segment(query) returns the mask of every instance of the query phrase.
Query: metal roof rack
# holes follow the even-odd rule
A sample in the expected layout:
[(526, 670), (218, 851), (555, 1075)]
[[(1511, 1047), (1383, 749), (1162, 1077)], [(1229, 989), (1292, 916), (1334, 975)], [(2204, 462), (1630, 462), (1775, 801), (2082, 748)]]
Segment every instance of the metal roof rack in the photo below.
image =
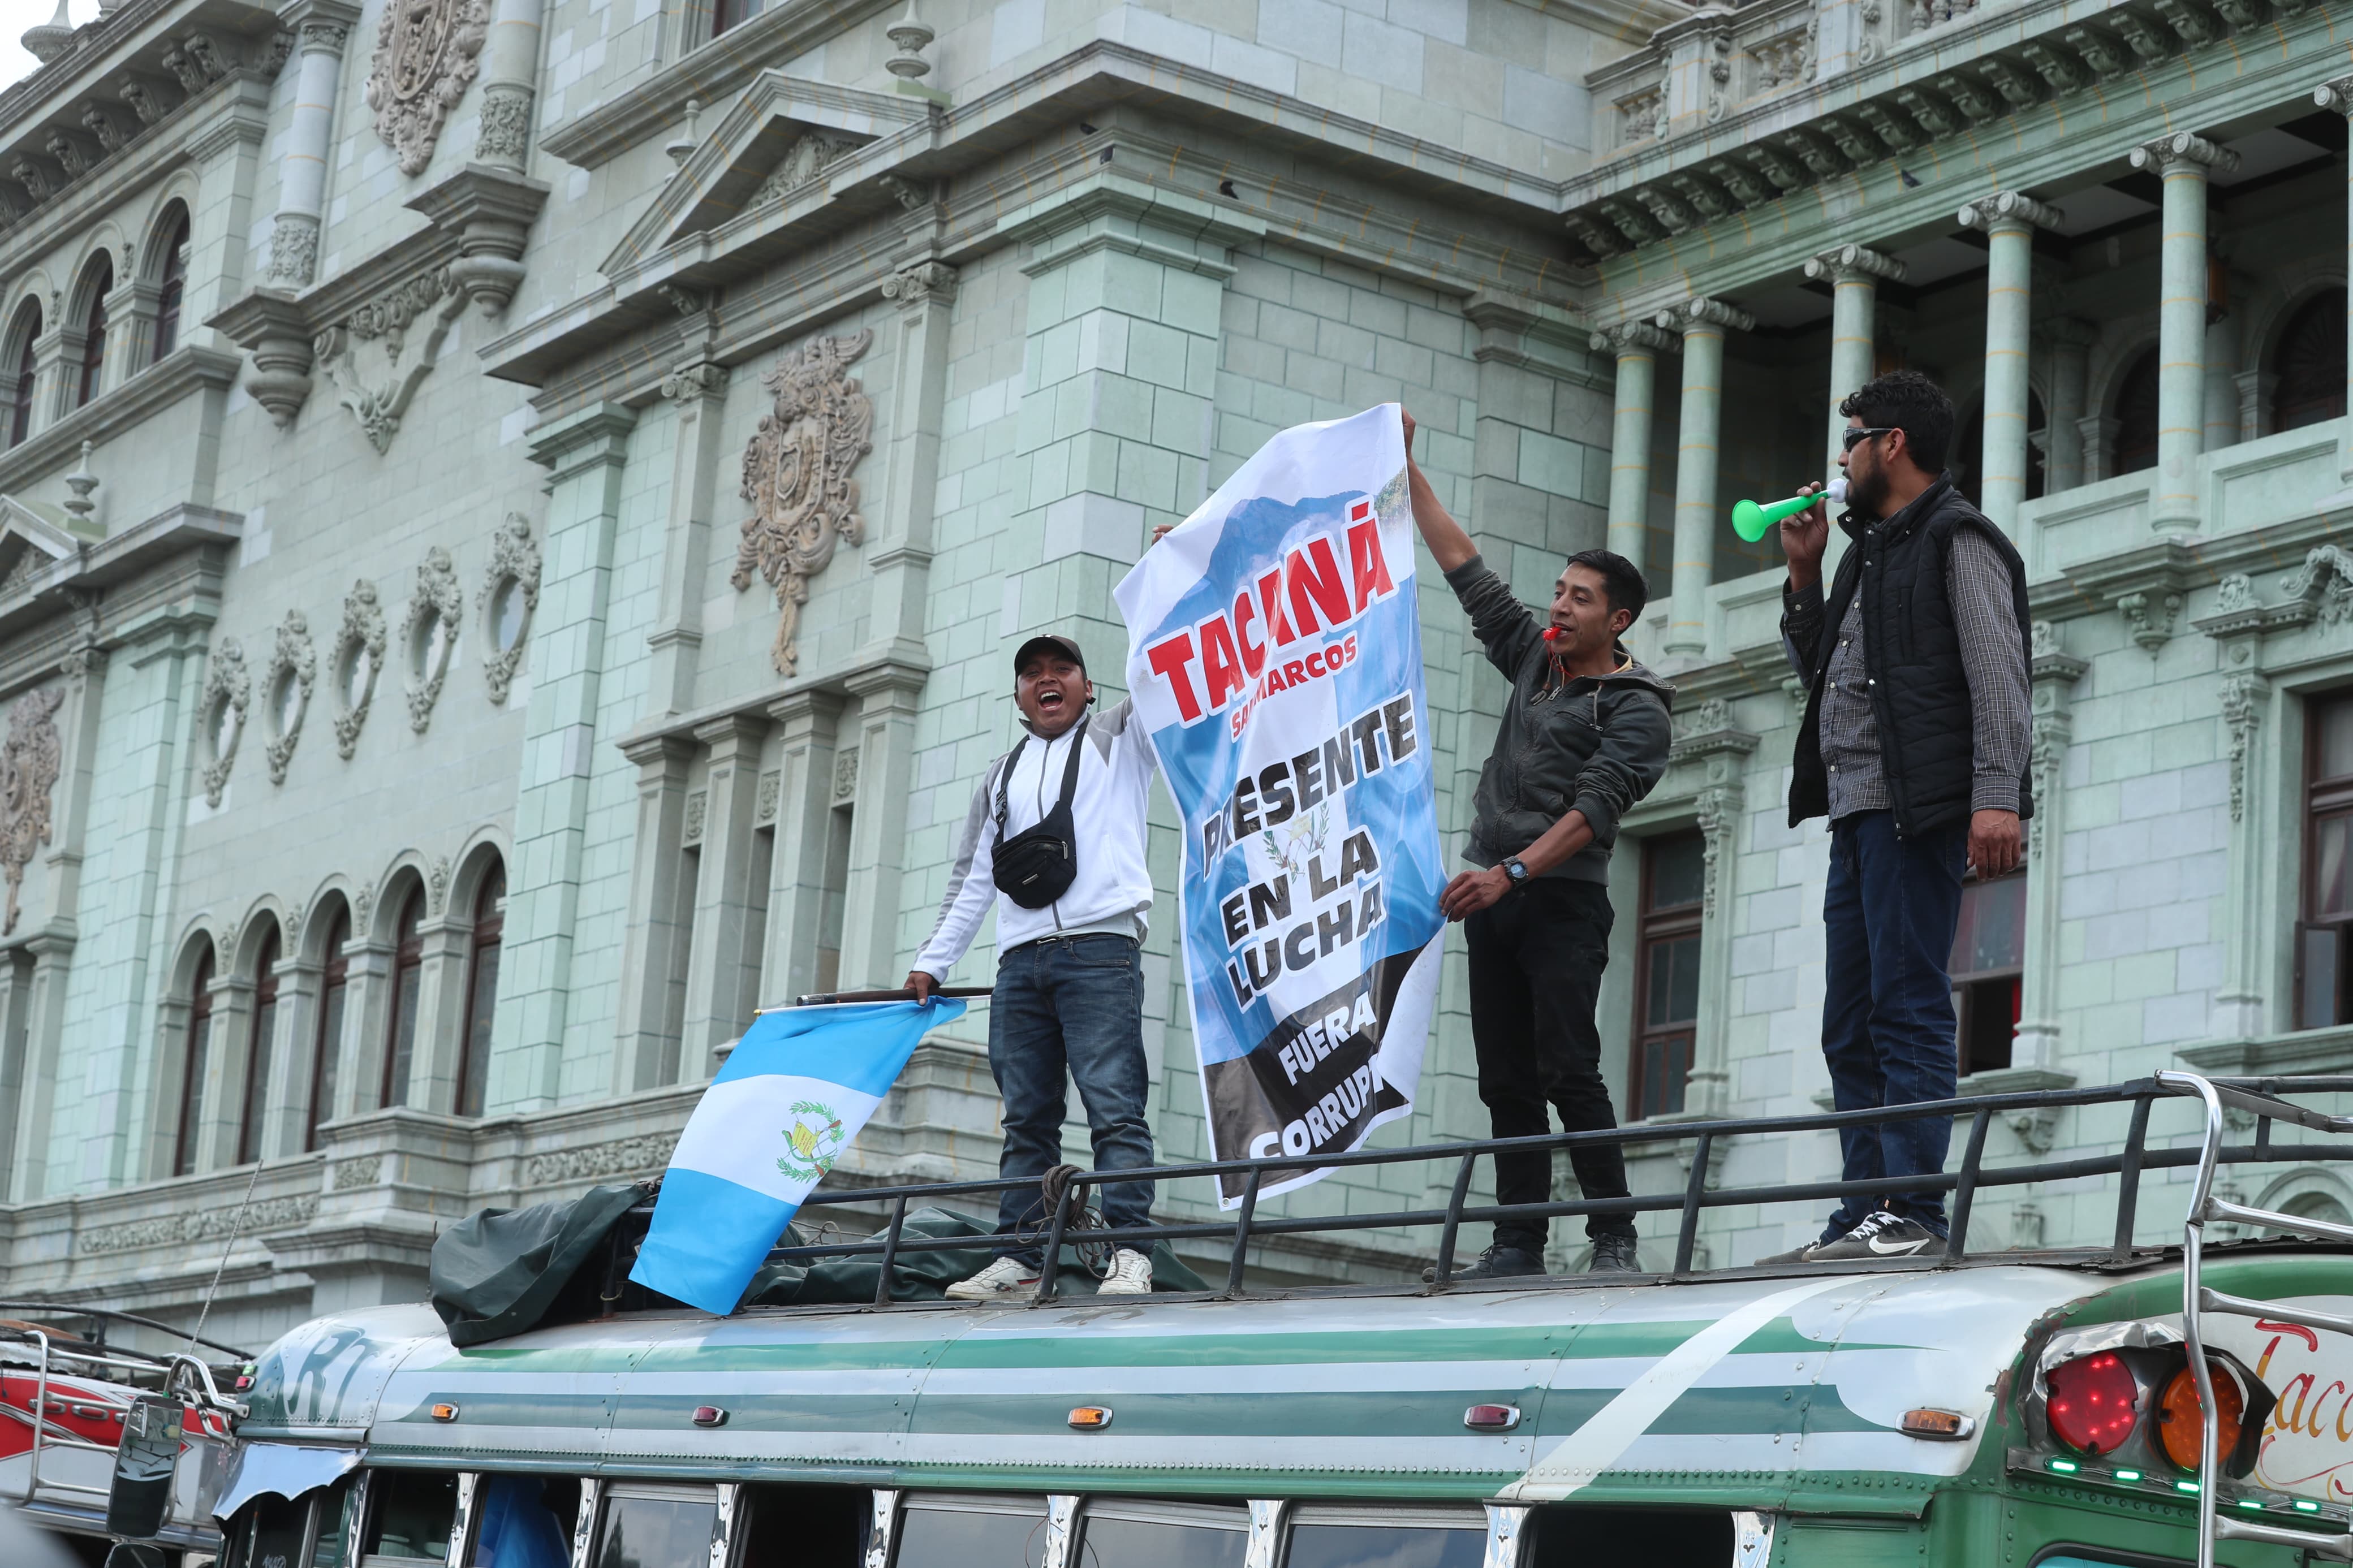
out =
[[(1229, 1252), (1222, 1296), (1244, 1296), (1244, 1263), (1250, 1242), (1272, 1237), (1436, 1227), (1437, 1260), (1426, 1290), (1439, 1293), (1451, 1287), (1461, 1225), (1520, 1218), (1672, 1212), (1680, 1216), (1670, 1278), (1694, 1278), (1701, 1214), (1710, 1208), (1907, 1193), (1950, 1193), (1950, 1234), (1940, 1254), (1890, 1260), (1907, 1268), (1968, 1263), (1968, 1220), (1977, 1195), (1986, 1189), (2093, 1176), (2119, 1178), (2112, 1245), (2068, 1260), (2098, 1268), (2130, 1264), (2142, 1175), (2149, 1170), (2197, 1167), (2205, 1215), (2353, 1244), (2353, 1229), (2242, 1207), (2211, 1196), (2211, 1173), (2218, 1165), (2353, 1160), (2353, 1144), (2273, 1142), (2274, 1121), (2332, 1131), (2353, 1123), (2283, 1101), (2281, 1094), (2353, 1093), (2353, 1075), (2205, 1079), (2187, 1073), (2165, 1072), (2112, 1086), (1965, 1097), (1884, 1109), (1672, 1123), (1328, 1154), (1283, 1155), (1111, 1172), (1059, 1168), (1046, 1200), (1050, 1208), (1034, 1302), (1053, 1300), (1065, 1242), (1096, 1247), (1182, 1241), (1224, 1242)], [(1957, 1171), (1868, 1181), (1817, 1181), (1710, 1188), (1706, 1180), (1711, 1152), (1722, 1141), (1769, 1133), (1827, 1131), (1938, 1116), (1968, 1118), (1970, 1124)], [(1691, 1144), (1690, 1177), (1682, 1193), (1504, 1205), (1469, 1203), (1474, 1166), (1482, 1155), (1608, 1145), (1628, 1148)], [(1445, 1207), (1275, 1218), (1258, 1216), (1258, 1197), (1268, 1180), (1298, 1171), (1417, 1163), (1452, 1163), (1451, 1190)], [(876, 1308), (892, 1306), (892, 1264), (901, 1253), (971, 1249), (979, 1238), (907, 1236), (903, 1228), (911, 1204), (1028, 1188), (1037, 1180), (998, 1178), (812, 1193), (801, 1208), (888, 1204), (889, 1222), (875, 1238), (781, 1246), (768, 1255), (778, 1262), (880, 1256)], [(2125, 1142), (2113, 1152), (1988, 1168), (1986, 1138), (1995, 1121), (2013, 1112), (2106, 1105), (2131, 1107)], [(1241, 1176), (1243, 1191), (1235, 1219), (1112, 1228), (1086, 1224), (1085, 1192), (1126, 1181), (1166, 1182)], [(2255, 1117), (2253, 1142), (2224, 1145), (2219, 1108), (2198, 1147), (2151, 1148), (2147, 1139), (2150, 1110), (2156, 1100), (2197, 1091), (2199, 1084)], [(1835, 1268), (1882, 1268), (1889, 1262), (1860, 1260)]]

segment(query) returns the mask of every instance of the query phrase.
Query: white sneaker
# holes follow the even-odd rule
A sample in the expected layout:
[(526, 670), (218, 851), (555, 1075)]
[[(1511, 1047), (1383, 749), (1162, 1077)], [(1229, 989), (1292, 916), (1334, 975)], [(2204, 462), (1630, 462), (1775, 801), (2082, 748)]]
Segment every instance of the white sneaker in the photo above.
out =
[(1111, 1272), (1098, 1286), (1096, 1294), (1148, 1294), (1152, 1289), (1152, 1265), (1148, 1255), (1128, 1248), (1120, 1248), (1115, 1251)]
[(1001, 1256), (976, 1275), (948, 1286), (944, 1292), (946, 1299), (964, 1301), (991, 1300), (1036, 1286), (1039, 1276), (1018, 1258)]

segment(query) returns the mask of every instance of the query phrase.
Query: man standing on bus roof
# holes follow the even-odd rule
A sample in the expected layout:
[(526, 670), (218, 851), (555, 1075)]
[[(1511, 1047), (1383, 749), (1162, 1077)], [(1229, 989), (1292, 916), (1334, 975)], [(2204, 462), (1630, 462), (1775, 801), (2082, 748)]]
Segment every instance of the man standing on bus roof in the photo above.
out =
[[(1404, 419), (1411, 502), (1419, 531), (1467, 612), (1493, 665), (1513, 684), (1491, 755), (1481, 774), (1466, 858), (1482, 869), (1455, 876), (1440, 898), (1444, 914), (1465, 922), (1473, 1040), (1481, 1093), (1497, 1139), (1548, 1132), (1547, 1101), (1569, 1132), (1613, 1128), (1617, 1121), (1601, 1071), (1594, 1013), (1614, 915), (1605, 889), (1619, 817), (1653, 788), (1667, 766), (1673, 687), (1634, 662), (1618, 640), (1647, 602), (1641, 574), (1623, 557), (1598, 549), (1570, 555), (1555, 584), (1548, 622), (1542, 624), (1484, 563), (1411, 457), (1414, 421)], [(1498, 1220), (1492, 1247), (1460, 1279), (1542, 1274), (1547, 1219)], [(1550, 1151), (1495, 1156), (1496, 1198), (1504, 1205), (1552, 1202)], [(1587, 1217), (1594, 1271), (1638, 1271), (1635, 1226), (1630, 1214), (1595, 1214)], [(1622, 1152), (1616, 1145), (1576, 1148), (1570, 1162), (1585, 1199), (1628, 1194)]]
[[(1015, 654), (1016, 703), (1026, 737), (988, 769), (973, 795), (937, 921), (905, 984), (923, 1002), (974, 942), (987, 910), (997, 909), (999, 959), (989, 1009), (989, 1060), (1003, 1102), (1000, 1176), (1037, 1179), (1060, 1161), (1069, 1079), (1075, 1080), (1088, 1116), (1096, 1170), (1146, 1168), (1154, 1163), (1142, 1023), (1143, 975), (1139, 952), (1154, 889), (1145, 858), (1148, 786), (1157, 760), (1128, 700), (1090, 717), (1095, 695), (1079, 644), (1060, 635), (1030, 637)], [(1018, 1233), (1042, 1233), (1046, 1217), (1039, 1188), (1030, 1184), (1000, 1194), (997, 1257), (978, 1273), (946, 1289), (950, 1300), (987, 1300), (1036, 1285), (1043, 1251)], [(1154, 1184), (1130, 1181), (1096, 1188), (1105, 1223), (1115, 1229), (1148, 1225)], [(1148, 1293), (1153, 1271), (1145, 1252), (1120, 1247), (1100, 1294)], [(1067, 846), (1075, 858), (1049, 856), (1055, 871), (1036, 872), (1038, 843)]]
[[(1792, 760), (1789, 825), (1825, 814), (1831, 820), (1831, 862), (1825, 902), (1826, 975), (1822, 1038), (1837, 1110), (1946, 1100), (1957, 1093), (1956, 1017), (1947, 972), (1968, 867), (1983, 880), (2007, 875), (2021, 862), (2021, 820), (2031, 815), (2028, 609), (2023, 560), (2002, 533), (1958, 492), (1945, 466), (1956, 419), (1949, 397), (1922, 374), (1899, 370), (1873, 380), (1843, 400), (1848, 545), (1825, 603), (1820, 574), (1830, 524), (1820, 504), (1779, 525), (1788, 565), (1782, 626), (1788, 656), (1809, 695)], [(1915, 1255), (1938, 1246), (1948, 1233), (1941, 1193), (1847, 1196), (1816, 1243), (1762, 1261), (1773, 1263)], [(1941, 1172), (1949, 1145), (1949, 1117), (1841, 1128), (1843, 1180), (1855, 1182)]]

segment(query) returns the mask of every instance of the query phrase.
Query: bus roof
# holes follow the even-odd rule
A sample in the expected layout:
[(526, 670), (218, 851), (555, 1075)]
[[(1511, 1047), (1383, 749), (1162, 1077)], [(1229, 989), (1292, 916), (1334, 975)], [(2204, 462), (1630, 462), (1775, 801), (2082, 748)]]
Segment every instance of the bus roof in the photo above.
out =
[[(1952, 1269), (1787, 1274), (1661, 1283), (1296, 1299), (744, 1312), (723, 1320), (681, 1310), (543, 1329), (489, 1345), (454, 1349), (426, 1307), (382, 1308), (320, 1318), (283, 1338), (259, 1361), (244, 1437), (366, 1444), (373, 1463), (454, 1468), (998, 1489), (1472, 1499), (1712, 1501), (1737, 1507), (1918, 1514), (1936, 1486), (1963, 1474), (2005, 1427), (2001, 1381), (2031, 1339), (2056, 1325), (2179, 1314), (2179, 1264), (2155, 1261), (2105, 1275), (2026, 1263)], [(2213, 1259), (2210, 1282), (2268, 1298), (2353, 1296), (2353, 1257), (2306, 1248)], [(1918, 1407), (1968, 1416), (1971, 1436), (1937, 1442), (1901, 1432), (1903, 1414)], [(1512, 1430), (1466, 1430), (1466, 1409), (1480, 1404), (1514, 1407)], [(1072, 1431), (1069, 1416), (1081, 1405), (1111, 1408), (1103, 1430)], [(723, 1409), (723, 1426), (694, 1426), (696, 1406)]]

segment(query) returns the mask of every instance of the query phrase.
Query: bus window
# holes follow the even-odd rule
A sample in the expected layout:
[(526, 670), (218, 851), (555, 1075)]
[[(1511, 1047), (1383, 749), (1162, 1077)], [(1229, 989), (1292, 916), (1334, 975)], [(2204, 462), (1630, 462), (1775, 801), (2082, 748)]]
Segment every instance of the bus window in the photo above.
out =
[(907, 1502), (898, 1525), (895, 1568), (1038, 1568), (1042, 1561), (1046, 1520), (1042, 1498), (961, 1499), (929, 1497)]
[(718, 1514), (716, 1489), (706, 1486), (663, 1486), (636, 1483), (615, 1483), (605, 1489), (597, 1538), (590, 1557), (591, 1568), (703, 1568), (708, 1563)]
[(1486, 1531), (1483, 1521), (1419, 1519), (1382, 1521), (1360, 1518), (1355, 1522), (1303, 1521), (1292, 1525), (1283, 1568), (1481, 1568), (1485, 1554)]
[(273, 1493), (265, 1493), (255, 1500), (247, 1558), (252, 1568), (294, 1568), (301, 1562), (312, 1500), (310, 1495), (291, 1501)]
[(804, 1568), (861, 1568), (872, 1516), (872, 1492), (861, 1488), (754, 1483), (743, 1487), (736, 1531), (744, 1543), (737, 1560), (747, 1568), (762, 1568), (789, 1561)]
[(222, 1559), (225, 1568), (344, 1568), (342, 1554), (346, 1500), (353, 1492), (348, 1483), (314, 1489), (290, 1500), (275, 1493), (263, 1493), (240, 1510), (238, 1519), (227, 1532), (227, 1543)]
[(385, 1470), (375, 1472), (371, 1487), (380, 1498), (367, 1532), (366, 1554), (390, 1558), (445, 1562), (457, 1509), (459, 1478), (452, 1472)]
[(475, 1507), (480, 1521), (474, 1529), (473, 1562), (480, 1568), (504, 1568), (507, 1564), (569, 1563), (579, 1500), (579, 1481), (570, 1479), (551, 1479), (536, 1476), (494, 1475), (483, 1477)]
[(1080, 1547), (1071, 1568), (1243, 1568), (1249, 1538), (1249, 1518), (1244, 1510), (1190, 1508), (1180, 1505), (1142, 1505), (1090, 1501), (1084, 1510)]
[(1721, 1568), (1734, 1560), (1734, 1519), (1728, 1510), (1558, 1504), (1539, 1508), (1534, 1517), (1534, 1550), (1526, 1561), (1527, 1568), (1579, 1568), (1588, 1562), (1641, 1561), (1646, 1568)]

